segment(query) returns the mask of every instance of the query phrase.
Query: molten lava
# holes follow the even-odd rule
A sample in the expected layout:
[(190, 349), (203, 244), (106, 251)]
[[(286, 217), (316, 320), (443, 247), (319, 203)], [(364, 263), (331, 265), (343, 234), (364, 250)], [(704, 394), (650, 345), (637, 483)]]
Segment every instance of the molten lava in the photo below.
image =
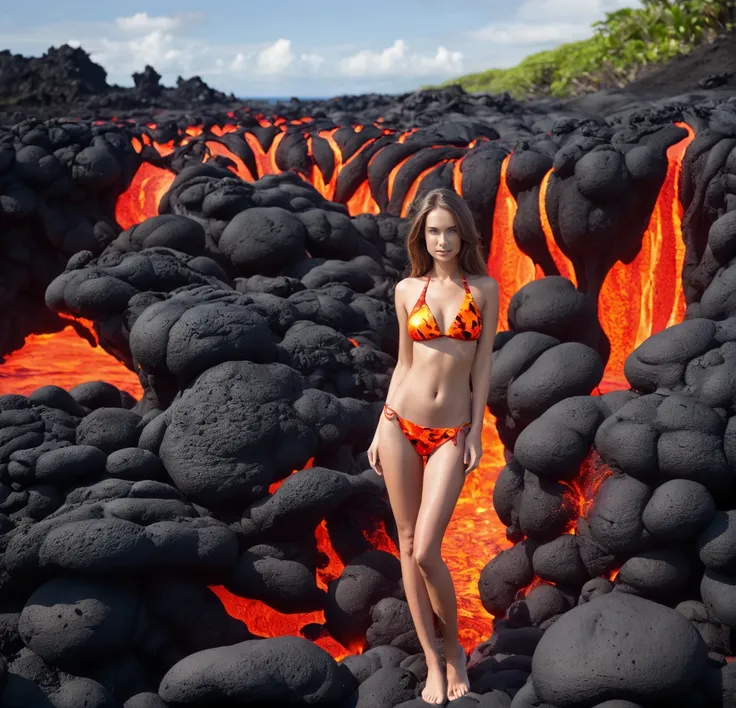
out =
[(158, 215), (158, 209), (161, 198), (168, 190), (175, 176), (172, 172), (155, 166), (149, 163), (142, 163), (131, 182), (127, 190), (120, 195), (116, 203), (115, 218), (122, 229), (127, 229), (153, 216)]
[[(598, 300), (598, 318), (611, 343), (611, 352), (600, 388), (602, 393), (628, 387), (623, 371), (626, 356), (651, 335), (684, 319), (685, 305), (681, 277), (685, 254), (685, 246), (682, 234), (683, 209), (679, 200), (679, 183), (684, 153), (694, 137), (694, 131), (686, 123), (676, 123), (688, 132), (687, 136), (667, 150), (668, 169), (642, 240), (642, 248), (630, 264), (617, 261), (608, 273), (602, 285)], [(551, 169), (544, 178), (540, 188), (539, 205), (541, 221), (548, 249), (560, 273), (577, 285), (577, 281), (572, 264), (556, 243), (546, 210), (546, 195)]]
[[(643, 237), (641, 250), (631, 264), (616, 262), (603, 282), (598, 299), (599, 320), (611, 343), (611, 352), (601, 387), (602, 392), (627, 386), (623, 373), (623, 364), (629, 353), (652, 334), (684, 319), (684, 302), (681, 275), (685, 252), (681, 228), (683, 211), (678, 198), (679, 182), (683, 156), (695, 133), (685, 123), (676, 123), (688, 132), (687, 136), (667, 150), (668, 170)], [(278, 147), (286, 137), (289, 125), (302, 125), (312, 168), (299, 174), (329, 200), (343, 199), (351, 214), (379, 213), (379, 195), (373, 193), (367, 180), (361, 181), (350, 194), (340, 195), (339, 180), (341, 173), (365, 170), (360, 162), (370, 163), (380, 152), (384, 140), (402, 144), (415, 130), (399, 132), (385, 128), (378, 122), (371, 126), (354, 125), (309, 133), (309, 120), (268, 119), (254, 115), (262, 127), (279, 130), (271, 141), (263, 144), (254, 133), (246, 131), (227, 139), (242, 139), (253, 157), (251, 169), (218, 138), (239, 131), (234, 125), (213, 126), (205, 136), (201, 126), (193, 126), (182, 134), (176, 145), (185, 145), (197, 136), (203, 139), (211, 157), (224, 156), (231, 161), (230, 169), (246, 181), (281, 172), (277, 158)], [(493, 220), (491, 246), (488, 262), (489, 272), (499, 282), (500, 328), (506, 328), (508, 303), (518, 289), (545, 274), (517, 245), (512, 231), (517, 205), (507, 186), (506, 176), (510, 154), (502, 164)], [(162, 169), (143, 162), (130, 186), (118, 201), (116, 216), (120, 225), (126, 228), (158, 212), (158, 202), (175, 176)], [(407, 156), (390, 170), (385, 183), (375, 188), (385, 190), (385, 201), (391, 211), (405, 216), (425, 177), (451, 163), (453, 187), (462, 195), (462, 161), (476, 143), (488, 140), (481, 138), (468, 144), (461, 156), (441, 159), (415, 177), (398, 202), (397, 185), (412, 155)], [(577, 284), (574, 268), (555, 240), (546, 210), (546, 196), (551, 169), (540, 184), (539, 199), (540, 220), (547, 247), (560, 274)], [(370, 127), (372, 136), (344, 157), (336, 133), (350, 129), (357, 135)], [(140, 140), (134, 139), (138, 151), (144, 143), (165, 156), (175, 149), (174, 141), (159, 144), (144, 132)], [(317, 141), (332, 153), (332, 170), (325, 174), (315, 156)], [(428, 146), (422, 150), (442, 149), (438, 146)]]
[(496, 279), (499, 287), (499, 330), (508, 329), (508, 307), (512, 297), (521, 287), (534, 280), (543, 277), (544, 273), (534, 263), (531, 258), (519, 249), (513, 234), (513, 225), (517, 210), (517, 204), (508, 187), (506, 179), (508, 164), (512, 154), (508, 154), (502, 164), (499, 185), (495, 204), (490, 251), (487, 264), (489, 274)]
[[(560, 481), (568, 490), (564, 496), (564, 504), (573, 511), (571, 520), (566, 529), (567, 534), (577, 534), (577, 523), (579, 519), (585, 519), (592, 506), (601, 484), (614, 473), (601, 459), (596, 449), (591, 449), (583, 462), (577, 475), (571, 481)], [(555, 585), (555, 583), (535, 576), (531, 583), (517, 592), (516, 599), (520, 600), (527, 596), (530, 592), (541, 585)], [(618, 573), (618, 569), (610, 569), (605, 577), (613, 581)]]
[(107, 382), (128, 393), (136, 399), (141, 399), (142, 389), (138, 376), (102, 348), (84, 341), (70, 325), (59, 332), (51, 334), (28, 335), (22, 348), (8, 355), (0, 368), (0, 395), (12, 393), (27, 395), (44, 385), (54, 385), (67, 389), (88, 381), (101, 380)]
[[(494, 417), (487, 412), (483, 435), (484, 454), (478, 469), (469, 476), (445, 536), (443, 554), (454, 577), (457, 593), (461, 642), (468, 652), (490, 633), (492, 616), (482, 607), (477, 590), (480, 573), (487, 560), (512, 544), (506, 538), (504, 526), (497, 517), (491, 502), (496, 479), (505, 464), (503, 446), (498, 437)], [(92, 380), (106, 380), (139, 399), (143, 393), (137, 376), (100, 347), (93, 347), (76, 333), (70, 325), (59, 333), (29, 336), (23, 349), (11, 354), (0, 370), (0, 394), (11, 393), (29, 394), (43, 385), (52, 384), (67, 388)], [(299, 635), (307, 624), (324, 624), (324, 612), (282, 614), (257, 601), (241, 598), (218, 586), (212, 588), (230, 615), (244, 621), (252, 632), (260, 636)], [(323, 560), (317, 570), (317, 585), (323, 589), (340, 575), (344, 566), (332, 547), (324, 521), (315, 531), (317, 547)], [(398, 555), (397, 547), (381, 525), (363, 532), (374, 548)], [(364, 650), (362, 645), (344, 647), (324, 632), (314, 641), (337, 658)], [(284, 480), (271, 484), (270, 493), (275, 492)], [(313, 464), (311, 458), (305, 468)]]
[(505, 467), (504, 448), (498, 436), (495, 417), (486, 411), (482, 438), (483, 452), (479, 468), (468, 476), (445, 536), (443, 546), (443, 556), (453, 577), (457, 594), (460, 641), (466, 651), (470, 651), (491, 634), (492, 616), (482, 606), (478, 590), (478, 585), (481, 571), (488, 561), (513, 544), (506, 537), (506, 526), (499, 520), (492, 503), (493, 491), (500, 472)]
[[(227, 612), (233, 617), (244, 622), (251, 632), (261, 637), (273, 637), (285, 635), (304, 635), (308, 625), (323, 625), (325, 621), (324, 612), (320, 610), (314, 612), (285, 614), (272, 609), (260, 601), (239, 597), (221, 586), (215, 586), (210, 589), (218, 596)], [(328, 583), (338, 578), (344, 567), (334, 550), (330, 541), (324, 520), (315, 531), (318, 551), (325, 561), (317, 568), (316, 579), (317, 585), (323, 590), (327, 589)], [(313, 641), (339, 660), (352, 653), (361, 653), (364, 648), (363, 643), (357, 643), (353, 646), (345, 647), (324, 631)]]
[[(684, 123), (676, 124), (688, 131), (688, 136), (667, 150), (668, 170), (643, 238), (641, 251), (631, 264), (616, 262), (604, 280), (598, 300), (599, 321), (611, 342), (611, 351), (601, 391), (627, 386), (622, 373), (626, 356), (650, 335), (682, 320), (685, 312), (681, 276), (685, 250), (681, 229), (682, 208), (677, 197), (683, 154), (694, 137), (694, 131)], [(304, 125), (307, 153), (313, 164), (312, 168), (299, 174), (329, 200), (344, 199), (350, 214), (379, 213), (379, 197), (371, 191), (371, 185), (365, 179), (349, 194), (339, 195), (338, 179), (344, 171), (348, 172), (371, 152), (368, 163), (378, 155), (385, 135), (395, 143), (403, 143), (414, 131), (397, 132), (375, 124), (380, 130), (345, 157), (336, 137), (338, 130), (352, 130), (357, 135), (367, 127), (356, 125), (310, 133), (307, 128), (309, 120), (287, 121), (283, 119), (266, 120), (263, 116), (255, 116), (262, 127), (279, 129), (265, 149), (254, 133), (246, 131), (228, 139), (242, 139), (252, 154), (256, 174), (218, 138), (238, 131), (234, 125), (212, 126), (205, 143), (210, 154), (205, 161), (219, 155), (231, 160), (231, 169), (246, 181), (281, 172), (277, 159), (277, 151), (289, 125)], [(513, 236), (513, 224), (517, 206), (507, 186), (506, 175), (510, 154), (502, 165), (492, 228), (491, 248), (488, 261), (489, 272), (499, 283), (500, 314), (499, 327), (507, 327), (507, 308), (512, 295), (522, 286), (545, 275), (518, 247)], [(158, 202), (175, 176), (162, 169), (143, 162), (130, 186), (117, 202), (116, 219), (125, 229), (158, 212)], [(451, 162), (453, 186), (462, 196), (462, 161), (474, 144), (487, 138), (469, 143), (461, 157), (443, 158), (416, 176), (398, 204), (394, 196), (401, 172), (412, 157), (408, 155), (390, 170), (383, 188), (391, 211), (405, 216), (425, 177)], [(555, 241), (546, 210), (546, 196), (551, 169), (540, 184), (539, 201), (540, 220), (548, 249), (560, 274), (578, 284), (572, 264)], [(165, 156), (175, 150), (174, 141), (156, 143), (144, 132), (134, 143), (138, 151), (143, 143)], [(316, 140), (328, 147), (332, 154), (332, 170), (325, 175), (315, 156)], [(197, 136), (205, 137), (201, 126), (191, 126), (176, 144), (185, 145)], [(423, 150), (432, 150), (441, 146), (429, 146)]]
[(581, 465), (579, 473), (569, 482), (560, 482), (569, 489), (565, 496), (566, 501), (575, 511), (575, 515), (568, 529), (568, 533), (575, 533), (575, 525), (580, 518), (585, 518), (594, 501), (600, 485), (614, 473), (601, 459), (596, 449), (591, 450)]
[[(503, 446), (498, 437), (494, 417), (486, 412), (483, 436), (483, 455), (479, 468), (468, 477), (444, 539), (443, 554), (454, 580), (458, 602), (458, 616), (461, 644), (469, 652), (491, 633), (492, 616), (482, 606), (477, 588), (481, 570), (489, 559), (512, 545), (506, 538), (505, 527), (498, 518), (491, 503), (494, 487), (500, 471), (504, 466)], [(249, 629), (258, 636), (271, 637), (287, 634), (302, 635), (307, 624), (324, 624), (324, 612), (284, 614), (276, 611), (259, 601), (240, 598), (220, 586), (212, 588), (229, 614), (245, 622)], [(324, 521), (315, 532), (318, 549), (325, 559), (325, 563), (317, 569), (317, 585), (323, 589), (342, 572), (343, 565), (332, 547)], [(360, 653), (365, 647), (361, 643), (346, 648), (324, 632), (315, 642), (339, 659), (350, 653)], [(376, 549), (386, 551), (398, 557), (398, 549), (380, 524), (364, 534)], [(269, 490), (272, 494), (280, 485), (281, 481), (271, 485)]]
[[(273, 637), (285, 635), (304, 635), (308, 625), (323, 625), (325, 620), (323, 611), (287, 614), (279, 612), (260, 601), (239, 597), (221, 586), (214, 586), (210, 589), (218, 596), (227, 612), (233, 617), (244, 622), (254, 634), (264, 637)], [(338, 578), (345, 567), (332, 547), (325, 521), (322, 521), (315, 531), (315, 537), (318, 554), (322, 561), (317, 564), (316, 585), (325, 592), (329, 583)], [(346, 648), (324, 631), (314, 641), (339, 660), (351, 653), (360, 653), (364, 648), (361, 642)], [(269, 485), (269, 493), (273, 494), (286, 481), (282, 479)], [(307, 469), (312, 467), (315, 458), (310, 458), (303, 469)]]

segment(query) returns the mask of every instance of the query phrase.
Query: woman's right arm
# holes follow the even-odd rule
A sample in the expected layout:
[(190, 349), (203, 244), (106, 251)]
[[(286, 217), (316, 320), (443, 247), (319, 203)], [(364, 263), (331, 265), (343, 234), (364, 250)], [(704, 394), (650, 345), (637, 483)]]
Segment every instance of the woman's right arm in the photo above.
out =
[[(413, 352), (413, 343), (407, 332), (408, 311), (406, 307), (407, 289), (412, 289), (408, 278), (398, 282), (395, 288), (395, 307), (399, 329), (399, 342), (398, 359), (392, 375), (386, 397), (386, 405), (391, 406), (392, 398), (411, 367)], [(377, 437), (380, 426), (380, 419), (374, 436)]]
[[(413, 353), (412, 347), (413, 343), (408, 335), (407, 328), (408, 315), (406, 305), (407, 289), (410, 285), (407, 278), (397, 284), (395, 288), (395, 307), (399, 328), (399, 344), (398, 359), (391, 378), (386, 398), (386, 405), (390, 405), (395, 392), (400, 386), (411, 366)], [(376, 473), (382, 476), (383, 472), (378, 452), (379, 444), (379, 432), (385, 415), (381, 414), (375, 431), (373, 440), (368, 451), (368, 459), (369, 463)]]

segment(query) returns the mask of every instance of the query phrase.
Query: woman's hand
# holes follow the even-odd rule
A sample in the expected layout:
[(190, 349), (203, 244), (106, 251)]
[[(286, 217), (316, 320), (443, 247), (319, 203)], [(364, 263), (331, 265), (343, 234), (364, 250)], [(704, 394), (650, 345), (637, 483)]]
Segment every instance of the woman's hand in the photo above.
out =
[(465, 474), (467, 476), (471, 472), (478, 467), (481, 457), (483, 453), (481, 441), (481, 435), (480, 431), (475, 431), (471, 429), (465, 436), (464, 443), (463, 463), (465, 464)]
[(379, 441), (378, 434), (376, 434), (368, 450), (368, 460), (370, 465), (379, 476), (383, 476), (383, 472), (379, 457), (378, 449)]

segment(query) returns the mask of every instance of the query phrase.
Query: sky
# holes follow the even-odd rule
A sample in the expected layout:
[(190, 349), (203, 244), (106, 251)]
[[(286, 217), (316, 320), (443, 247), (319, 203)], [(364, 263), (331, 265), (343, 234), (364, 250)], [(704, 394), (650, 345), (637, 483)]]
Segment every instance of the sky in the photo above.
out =
[(591, 23), (603, 19), (606, 12), (639, 5), (639, 0), (390, 0), (323, 2), (300, 0), (243, 0), (217, 3), (200, 0), (154, 0), (110, 3), (97, 0), (35, 0), (0, 9), (0, 48), (28, 56), (40, 56), (50, 47), (65, 43), (82, 47), (108, 72), (107, 83), (131, 86), (133, 73), (150, 64), (161, 74), (164, 85), (174, 85), (177, 77), (201, 76), (209, 85), (240, 97), (321, 97), (372, 92), (399, 93), (475, 71), (512, 66), (531, 53), (592, 35)]

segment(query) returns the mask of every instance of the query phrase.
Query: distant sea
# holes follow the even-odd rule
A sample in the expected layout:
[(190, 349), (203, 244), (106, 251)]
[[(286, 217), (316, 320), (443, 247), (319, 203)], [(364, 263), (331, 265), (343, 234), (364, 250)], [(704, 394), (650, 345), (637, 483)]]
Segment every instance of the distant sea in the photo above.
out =
[[(290, 96), (266, 97), (252, 97), (241, 98), (237, 99), (245, 102), (250, 101), (276, 103), (281, 101), (286, 102), (290, 101), (292, 97)], [(298, 96), (297, 98), (301, 101), (305, 102), (310, 101), (319, 101), (328, 100), (329, 97), (308, 97)]]

